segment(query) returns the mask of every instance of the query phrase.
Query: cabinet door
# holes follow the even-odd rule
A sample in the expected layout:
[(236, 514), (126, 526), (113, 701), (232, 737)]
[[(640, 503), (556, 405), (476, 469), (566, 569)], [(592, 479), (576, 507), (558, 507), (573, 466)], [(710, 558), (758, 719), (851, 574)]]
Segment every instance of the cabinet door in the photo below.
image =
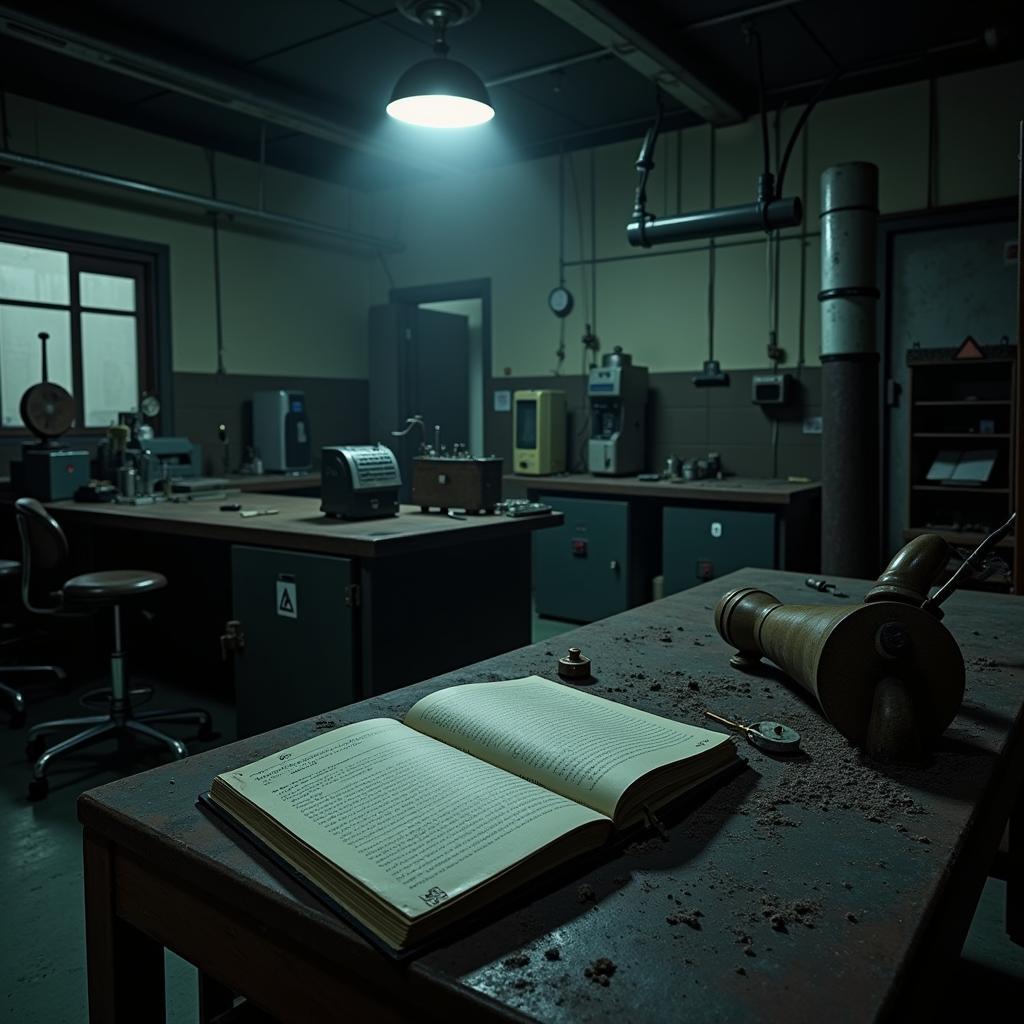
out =
[(565, 515), (565, 523), (558, 527), (534, 533), (534, 573), (536, 610), (541, 615), (587, 623), (624, 611), (629, 607), (630, 511), (628, 502), (566, 498), (555, 495), (541, 495), (540, 499)]
[(680, 591), (745, 567), (777, 568), (776, 520), (775, 513), (668, 507), (663, 510), (663, 570), (665, 595)]
[(235, 688), (239, 737), (251, 735), (353, 702), (356, 698), (353, 646), (353, 609), (347, 602), (353, 580), (352, 562), (348, 559), (237, 545), (232, 548), (233, 617), (240, 620), (245, 637), (244, 649), (234, 655)]

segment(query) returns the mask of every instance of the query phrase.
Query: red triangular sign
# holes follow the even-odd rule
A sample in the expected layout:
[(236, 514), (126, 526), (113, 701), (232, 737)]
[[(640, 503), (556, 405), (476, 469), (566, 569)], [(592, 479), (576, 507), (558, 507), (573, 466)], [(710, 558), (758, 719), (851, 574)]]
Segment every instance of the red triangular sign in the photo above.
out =
[(972, 336), (967, 336), (955, 354), (953, 359), (984, 359), (986, 355)]

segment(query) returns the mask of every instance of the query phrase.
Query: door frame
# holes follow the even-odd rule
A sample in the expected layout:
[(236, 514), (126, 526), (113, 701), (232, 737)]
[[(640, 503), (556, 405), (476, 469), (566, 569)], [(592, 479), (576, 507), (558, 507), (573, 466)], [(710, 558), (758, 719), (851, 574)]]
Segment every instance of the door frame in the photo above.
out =
[(1016, 197), (1009, 196), (1001, 199), (901, 213), (880, 217), (878, 221), (877, 260), (882, 297), (877, 310), (877, 335), (880, 340), (881, 368), (879, 383), (880, 491), (880, 538), (884, 547), (890, 529), (891, 475), (892, 407), (888, 402), (888, 383), (893, 377), (892, 298), (893, 251), (897, 237), (908, 234), (993, 223), (1004, 220), (1017, 222), (1018, 210)]
[[(480, 391), (482, 406), (480, 412), (484, 446), (487, 446), (486, 427), (486, 408), (488, 388), (492, 375), (492, 325), (491, 278), (479, 278), (459, 281), (397, 288), (392, 288), (389, 293), (389, 303), (415, 309), (423, 304), (451, 301), (477, 299), (481, 300), (481, 316)], [(486, 450), (472, 454), (485, 455)]]

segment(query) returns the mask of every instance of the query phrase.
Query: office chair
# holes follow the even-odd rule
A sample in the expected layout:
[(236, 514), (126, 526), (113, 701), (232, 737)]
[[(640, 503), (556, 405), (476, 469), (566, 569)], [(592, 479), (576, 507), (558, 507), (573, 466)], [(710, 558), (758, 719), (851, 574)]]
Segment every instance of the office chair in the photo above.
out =
[[(10, 707), (10, 724), (12, 728), (20, 728), (25, 722), (26, 709), (24, 695), (21, 690), (9, 685), (5, 681), (13, 675), (52, 675), (62, 683), (66, 678), (63, 668), (53, 665), (1, 665), (0, 670), (0, 697), (4, 698)], [(0, 583), (21, 575), (21, 563), (11, 560), (0, 559)]]
[[(66, 579), (60, 587), (47, 595), (47, 603), (37, 603), (38, 578), (60, 579), (69, 557), (68, 540), (57, 522), (37, 500), (30, 498), (17, 499), (15, 508), (23, 555), (22, 601), (29, 610), (41, 616), (88, 611), (105, 607), (112, 608), (114, 630), (108, 710), (104, 714), (49, 721), (30, 728), (27, 755), (35, 760), (28, 798), (41, 799), (48, 794), (48, 767), (54, 759), (114, 736), (119, 740), (140, 734), (167, 746), (176, 760), (187, 756), (185, 744), (153, 727), (150, 722), (197, 723), (201, 740), (213, 736), (210, 714), (203, 709), (189, 708), (174, 710), (134, 709), (132, 691), (126, 686), (120, 610), (122, 602), (141, 598), (165, 587), (167, 579), (159, 573), (140, 570), (118, 570), (89, 573)], [(82, 727), (86, 728), (46, 750), (44, 737), (47, 733)]]

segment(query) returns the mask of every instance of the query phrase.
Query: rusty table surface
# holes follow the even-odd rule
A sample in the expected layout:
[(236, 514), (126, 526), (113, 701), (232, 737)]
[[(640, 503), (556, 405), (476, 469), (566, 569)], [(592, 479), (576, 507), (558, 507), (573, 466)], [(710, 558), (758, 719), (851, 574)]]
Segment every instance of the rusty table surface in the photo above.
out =
[(305, 472), (301, 473), (270, 473), (258, 475), (232, 474), (226, 478), (230, 489), (237, 489), (244, 493), (283, 493), (288, 491), (317, 489), (321, 488), (321, 476), (319, 472)]
[(820, 498), (821, 486), (819, 482), (795, 482), (779, 479), (733, 477), (689, 481), (677, 480), (642, 481), (636, 476), (611, 477), (582, 473), (547, 476), (503, 475), (503, 481), (508, 492), (562, 493), (604, 497), (639, 497), (714, 505), (741, 504), (784, 506), (802, 501)]
[[(728, 666), (729, 650), (712, 629), (712, 607), (724, 591), (738, 585), (761, 585), (785, 601), (828, 604), (837, 599), (809, 591), (795, 573), (747, 569), (709, 584), (435, 679), (106, 785), (82, 795), (78, 810), (88, 838), (130, 865), (126, 879), (150, 871), (175, 899), (161, 912), (141, 897), (112, 899), (116, 912), (232, 988), (246, 992), (271, 1010), (309, 1014), (306, 978), (280, 971), (281, 995), (252, 969), (222, 959), (223, 947), (240, 948), (242, 931), (317, 972), (323, 985), (348, 985), (361, 999), (427, 1020), (470, 1009), (476, 1018), (558, 1021), (693, 1020), (865, 1021), (898, 1014), (908, 1001), (934, 991), (944, 957), (956, 957), (1023, 772), (1024, 604), (1019, 598), (960, 591), (946, 604), (946, 622), (961, 644), (967, 665), (967, 691), (962, 709), (924, 767), (877, 767), (862, 759), (779, 674), (744, 675)], [(705, 707), (740, 720), (778, 719), (801, 731), (806, 757), (778, 761), (740, 741), (749, 765), (670, 826), (667, 838), (644, 838), (530, 894), (480, 928), (403, 966), (376, 952), (279, 871), (238, 843), (193, 805), (212, 777), (306, 738), (323, 728), (382, 715), (398, 717), (417, 699), (441, 686), (537, 673), (555, 679), (555, 659), (572, 642), (595, 661), (594, 693), (695, 724)], [(199, 941), (176, 908), (179, 898), (219, 913), (223, 942)], [(601, 957), (616, 965), (606, 986), (587, 976), (586, 968)], [(848, 579), (840, 583), (857, 601), (869, 584)], [(96, 972), (93, 1005), (103, 1005), (102, 976)]]
[[(495, 515), (468, 516), (458, 519), (439, 514), (423, 513), (418, 506), (401, 505), (399, 516), (364, 520), (342, 520), (322, 514), (320, 498), (255, 493), (219, 499), (156, 503), (145, 505), (79, 503), (68, 501), (46, 503), (48, 508), (61, 523), (206, 539), (346, 557), (382, 557), (482, 541), (491, 541), (525, 535), (535, 530), (560, 525), (564, 519), (558, 514), (514, 518)], [(244, 509), (275, 508), (276, 514), (244, 517), (237, 511), (221, 511), (220, 505), (237, 501)]]

